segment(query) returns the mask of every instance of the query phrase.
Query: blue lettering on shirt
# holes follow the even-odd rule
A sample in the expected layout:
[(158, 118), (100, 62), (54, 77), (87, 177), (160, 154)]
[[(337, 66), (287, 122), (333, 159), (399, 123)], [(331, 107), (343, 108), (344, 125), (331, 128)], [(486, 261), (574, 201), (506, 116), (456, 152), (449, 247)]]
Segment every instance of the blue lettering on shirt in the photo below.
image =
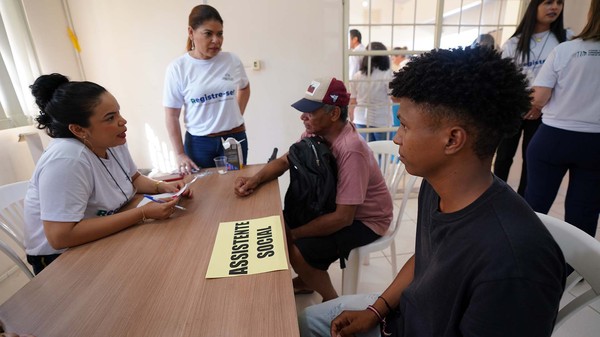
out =
[(536, 61), (532, 61), (524, 63), (523, 62), (523, 67), (531, 67), (535, 65), (540, 65), (544, 64), (545, 60), (534, 60)]
[(213, 99), (225, 97), (232, 96), (234, 95), (236, 90), (232, 90), (228, 91), (210, 94), (206, 94), (202, 97), (196, 98), (191, 98), (190, 101), (193, 104), (202, 104), (207, 102)]

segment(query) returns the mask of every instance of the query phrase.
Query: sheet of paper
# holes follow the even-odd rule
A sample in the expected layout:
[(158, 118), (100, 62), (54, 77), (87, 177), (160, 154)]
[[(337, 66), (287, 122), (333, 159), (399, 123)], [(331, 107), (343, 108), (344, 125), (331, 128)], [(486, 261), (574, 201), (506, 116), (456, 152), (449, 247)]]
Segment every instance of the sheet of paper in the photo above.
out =
[(176, 193), (173, 195), (176, 197), (180, 195), (186, 191), (189, 187), (190, 186), (198, 179), (198, 176), (195, 176), (191, 181), (187, 183)]
[[(150, 195), (156, 200), (168, 198), (177, 197), (179, 196), (189, 188), (199, 177), (197, 174), (191, 181), (187, 183), (176, 193), (168, 193), (156, 194)], [(152, 202), (153, 201), (147, 198), (145, 196), (138, 204), (136, 207), (140, 207), (150, 202)]]
[(220, 223), (208, 268), (206, 278), (216, 278), (240, 276), (288, 269), (280, 215), (261, 218)]

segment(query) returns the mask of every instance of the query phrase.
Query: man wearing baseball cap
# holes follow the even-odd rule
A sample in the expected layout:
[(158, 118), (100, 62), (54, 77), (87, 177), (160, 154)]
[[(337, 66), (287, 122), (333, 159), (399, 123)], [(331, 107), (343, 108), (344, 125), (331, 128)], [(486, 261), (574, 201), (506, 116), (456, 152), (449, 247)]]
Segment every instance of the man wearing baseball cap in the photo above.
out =
[[(335, 211), (318, 217), (304, 225), (293, 229), (288, 229), (290, 261), (298, 277), (293, 280), (296, 294), (317, 291), (325, 301), (338, 297), (327, 272), (329, 265), (341, 257), (346, 258), (352, 249), (372, 242), (386, 233), (392, 218), (393, 207), (391, 197), (373, 154), (352, 123), (347, 120), (348, 112), (349, 95), (342, 81), (332, 78), (322, 78), (311, 81), (302, 98), (291, 106), (302, 113), (300, 117), (306, 129), (301, 138), (313, 135), (320, 136), (326, 141), (337, 161), (338, 177)], [(252, 193), (260, 184), (277, 178), (290, 168), (286, 153), (279, 158), (268, 163), (253, 177), (238, 177), (233, 188), (238, 196), (246, 196)]]

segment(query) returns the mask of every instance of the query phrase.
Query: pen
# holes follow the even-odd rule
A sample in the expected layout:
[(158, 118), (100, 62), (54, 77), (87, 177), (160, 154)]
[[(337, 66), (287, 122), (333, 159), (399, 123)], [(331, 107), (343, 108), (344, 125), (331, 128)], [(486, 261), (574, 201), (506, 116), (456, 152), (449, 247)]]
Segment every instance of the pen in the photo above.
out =
[[(157, 199), (150, 195), (144, 195), (144, 197), (149, 199), (150, 200), (154, 202), (160, 203), (164, 203), (165, 201), (158, 199)], [(187, 209), (181, 206), (177, 205), (173, 206), (181, 210), (187, 210)]]
[(164, 203), (165, 201), (158, 199), (156, 199), (150, 195), (144, 195), (144, 197), (149, 199), (150, 200), (154, 202), (160, 203)]

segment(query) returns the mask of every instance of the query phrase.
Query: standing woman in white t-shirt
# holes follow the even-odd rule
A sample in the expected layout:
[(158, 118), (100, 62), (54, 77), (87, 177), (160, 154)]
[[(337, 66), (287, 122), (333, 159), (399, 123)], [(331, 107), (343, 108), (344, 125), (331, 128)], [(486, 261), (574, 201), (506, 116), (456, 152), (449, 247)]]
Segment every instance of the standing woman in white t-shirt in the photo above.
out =
[[(243, 115), (250, 96), (250, 88), (248, 79), (241, 61), (235, 54), (221, 51), (223, 40), (223, 20), (215, 8), (203, 4), (193, 8), (189, 16), (187, 52), (173, 61), (166, 70), (163, 103), (166, 114), (166, 124), (171, 143), (176, 154), (180, 172), (189, 174), (192, 169), (215, 166), (213, 158), (224, 154), (221, 138), (232, 137), (241, 142), (244, 164), (246, 164), (248, 149)], [(183, 143), (179, 120), (182, 108), (184, 108), (184, 122), (187, 129)]]
[(48, 135), (53, 139), (39, 160), (29, 184), (24, 203), (25, 241), (27, 259), (37, 274), (68, 248), (90, 242), (110, 235), (147, 219), (165, 219), (173, 214), (178, 198), (162, 203), (151, 203), (124, 211), (119, 210), (130, 202), (135, 193), (155, 193), (176, 192), (184, 184), (156, 181), (140, 174), (126, 146), (126, 121), (120, 113), (120, 105), (106, 89), (95, 83), (70, 81), (64, 76), (59, 74), (41, 75), (30, 88), (41, 111), (36, 119), (39, 129), (45, 129)]
[(534, 83), (534, 106), (543, 111), (542, 124), (531, 141), (527, 154), (529, 165), (528, 176), (529, 182), (525, 195), (526, 199), (535, 211), (547, 213), (553, 202), (565, 174), (569, 171), (569, 179), (565, 202), (565, 221), (581, 229), (595, 237), (600, 211), (600, 11), (600, 0), (592, 0), (587, 24), (581, 33), (572, 40), (558, 46), (552, 51)]
[[(372, 128), (391, 127), (392, 123), (392, 103), (389, 94), (389, 84), (393, 77), (392, 71), (390, 68), (390, 58), (386, 55), (379, 55), (375, 56), (364, 56), (359, 71), (355, 73), (350, 84), (350, 90), (351, 94), (349, 116), (357, 128)], [(386, 132), (378, 132), (376, 133), (369, 133), (368, 139), (363, 133), (363, 137), (369, 141), (384, 140), (388, 139)], [(380, 42), (371, 42), (367, 48), (369, 50), (387, 50), (385, 46)]]
[[(531, 0), (523, 17), (514, 34), (502, 47), (502, 56), (512, 58), (527, 76), (531, 87), (535, 78), (552, 49), (559, 44), (567, 40), (572, 36), (572, 32), (564, 30), (563, 19), (564, 0)], [(527, 183), (527, 170), (526, 151), (530, 141), (540, 124), (540, 112), (534, 109), (524, 115), (521, 127), (516, 135), (504, 139), (499, 146), (494, 164), (494, 174), (506, 182), (517, 150), (521, 136), (523, 133), (522, 156), (522, 167), (520, 180), (517, 192), (523, 197)]]

